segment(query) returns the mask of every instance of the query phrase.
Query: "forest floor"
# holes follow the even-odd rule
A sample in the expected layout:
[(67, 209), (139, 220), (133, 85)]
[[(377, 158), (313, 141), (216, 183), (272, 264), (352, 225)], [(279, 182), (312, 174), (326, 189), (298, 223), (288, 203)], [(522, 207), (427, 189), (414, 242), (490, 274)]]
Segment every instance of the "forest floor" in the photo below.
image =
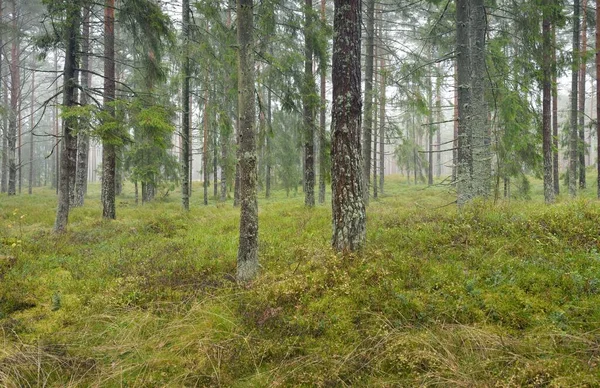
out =
[(150, 204), (135, 205), (131, 192), (117, 199), (117, 221), (102, 221), (98, 186), (92, 185), (85, 207), (72, 210), (67, 234), (57, 236), (51, 233), (57, 200), (51, 188), (36, 189), (33, 196), (0, 197), (0, 386), (128, 386), (132, 387), (185, 386), (263, 387), (268, 386), (450, 386), (465, 387), (532, 386), (596, 387), (600, 385), (600, 206), (592, 186), (573, 201), (561, 196), (555, 206), (544, 206), (539, 181), (533, 185), (533, 199), (474, 204), (459, 214), (452, 202), (454, 197), (447, 187), (414, 186), (399, 178), (387, 180), (386, 195), (368, 206), (368, 242), (357, 254), (336, 254), (330, 249), (331, 205), (304, 208), (302, 194), (288, 198), (280, 191), (271, 199), (260, 198), (260, 277), (248, 287), (238, 287), (234, 281), (239, 209), (213, 201), (202, 207), (200, 186), (193, 195), (190, 213), (182, 213), (178, 193)]

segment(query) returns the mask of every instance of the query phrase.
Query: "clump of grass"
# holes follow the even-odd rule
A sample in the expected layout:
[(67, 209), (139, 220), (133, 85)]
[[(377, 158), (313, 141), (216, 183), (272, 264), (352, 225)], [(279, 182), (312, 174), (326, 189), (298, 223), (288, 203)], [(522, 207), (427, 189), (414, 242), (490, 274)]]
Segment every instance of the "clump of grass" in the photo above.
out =
[(0, 231), (0, 329), (4, 340), (0, 352), (0, 386), (101, 386), (389, 386), (595, 386), (600, 368), (598, 325), (600, 321), (600, 212), (585, 192), (581, 199), (543, 207), (537, 186), (533, 186), (534, 202), (475, 203), (459, 213), (450, 204), (454, 198), (443, 189), (411, 186), (392, 180), (384, 197), (372, 202), (368, 210), (368, 243), (362, 251), (354, 254), (337, 254), (330, 249), (330, 207), (304, 208), (301, 196), (290, 198), (278, 192), (260, 204), (260, 244), (261, 276), (249, 287), (239, 288), (234, 281), (237, 235), (238, 209), (215, 202), (204, 208), (197, 197), (189, 214), (181, 212), (176, 195), (155, 203), (135, 206), (128, 191), (120, 202), (117, 222), (100, 221), (99, 202), (92, 196), (83, 208), (73, 210), (68, 233), (58, 236), (51, 233), (55, 199), (51, 190), (39, 190), (34, 201), (25, 196), (2, 199)]

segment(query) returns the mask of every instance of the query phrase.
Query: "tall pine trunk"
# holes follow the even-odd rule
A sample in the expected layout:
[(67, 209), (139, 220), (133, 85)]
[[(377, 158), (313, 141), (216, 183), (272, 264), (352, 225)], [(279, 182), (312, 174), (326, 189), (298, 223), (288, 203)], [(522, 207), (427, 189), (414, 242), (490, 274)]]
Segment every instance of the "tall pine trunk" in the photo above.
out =
[[(7, 193), (8, 177), (8, 165), (7, 161), (8, 157), (8, 131), (6, 123), (6, 115), (3, 115), (2, 119), (3, 123), (2, 128), (2, 151), (1, 158), (2, 158), (0, 174), (0, 193)], [(5, 100), (6, 98), (6, 94), (5, 90), (6, 84), (3, 77), (3, 66), (5, 59), (4, 51), (0, 49), (0, 84), (0, 92)], [(4, 21), (3, 12), (3, 2), (0, 0), (0, 25), (3, 25)], [(3, 33), (0, 29), (0, 47), (4, 47)]]
[(600, 200), (600, 0), (596, 0), (596, 69), (596, 122), (597, 152), (597, 196)]
[(485, 97), (486, 66), (485, 61), (485, 41), (487, 22), (484, 0), (473, 0), (470, 11), (471, 57), (471, 72), (472, 138), (471, 142), (472, 162), (472, 193), (474, 197), (486, 198), (490, 196), (491, 173), (490, 133), (488, 123), (488, 112)]
[(472, 166), (471, 153), (471, 138), (470, 127), (468, 123), (471, 108), (470, 99), (471, 95), (470, 90), (470, 71), (469, 12), (470, 2), (467, 0), (457, 0), (456, 9), (456, 23), (457, 27), (456, 38), (457, 49), (456, 64), (456, 80), (457, 88), (456, 103), (458, 128), (457, 139), (456, 179), (457, 195), (457, 202), (460, 207), (471, 200), (472, 195), (470, 167)]
[(31, 195), (33, 190), (34, 180), (34, 114), (35, 92), (35, 69), (36, 68), (32, 69), (31, 92), (30, 120), (30, 130), (29, 153), (29, 166), (28, 189), (28, 194)]
[(237, 279), (241, 282), (246, 282), (256, 277), (259, 269), (258, 260), (258, 215), (257, 192), (257, 163), (255, 117), (256, 113), (254, 93), (255, 86), (253, 46), (254, 42), (253, 33), (253, 0), (237, 0), (238, 78), (238, 106), (239, 128), (239, 197), (241, 206), (240, 213), (240, 221), (239, 244), (237, 259)]
[[(84, 198), (87, 192), (88, 165), (89, 155), (89, 138), (88, 127), (83, 127), (79, 132), (77, 136), (77, 162), (75, 182), (75, 198), (73, 206), (83, 206), (84, 202)], [(81, 76), (82, 88), (80, 99), (81, 106), (88, 105), (88, 98), (87, 94), (91, 84), (91, 78), (89, 58), (90, 42), (89, 38), (90, 30), (90, 17), (91, 11), (89, 7), (84, 7), (84, 16), (82, 32), (82, 51), (81, 62), (82, 72)]]
[[(386, 77), (385, 59), (382, 51), (380, 54), (380, 93), (379, 112), (380, 116), (379, 121), (379, 163), (379, 191), (380, 195), (384, 195), (385, 155), (385, 133), (386, 125), (385, 127), (386, 115), (385, 111), (386, 105), (386, 88), (387, 84)], [(381, 33), (379, 43), (382, 43), (383, 35)], [(379, 31), (382, 33), (383, 29), (381, 26)]]
[[(69, 176), (75, 172), (70, 170), (73, 164), (69, 159), (73, 153), (70, 148), (76, 147), (74, 132), (77, 128), (78, 122), (77, 118), (71, 115), (63, 118), (63, 139), (61, 145), (60, 172), (60, 176), (58, 188), (58, 202), (56, 218), (54, 228), (54, 232), (61, 232), (65, 231), (68, 221), (70, 205), (70, 181)], [(64, 84), (63, 89), (63, 104), (65, 111), (77, 104), (75, 91), (76, 85), (78, 41), (78, 33), (81, 20), (80, 9), (77, 7), (68, 7), (65, 23), (65, 41), (66, 47), (63, 80)]]
[(11, 83), (10, 92), (10, 106), (9, 115), (8, 138), (8, 187), (7, 189), (8, 195), (16, 195), (17, 171), (17, 131), (18, 107), (20, 84), (18, 50), (19, 40), (18, 33), (16, 0), (12, 0), (12, 36), (10, 68), (10, 79)]
[(209, 176), (208, 149), (208, 144), (209, 140), (208, 136), (209, 116), (208, 118), (209, 109), (208, 72), (205, 78), (205, 94), (204, 99), (205, 103), (204, 107), (203, 124), (203, 145), (202, 160), (203, 182), (203, 201), (204, 205), (208, 205), (208, 196)]
[(551, 83), (552, 79), (551, 46), (550, 11), (548, 8), (548, 1), (543, 2), (543, 24), (542, 29), (543, 43), (542, 47), (543, 55), (542, 71), (543, 75), (543, 89), (542, 93), (543, 97), (542, 110), (543, 160), (543, 174), (544, 196), (546, 204), (554, 202), (553, 170), (552, 157), (552, 143), (551, 120)]
[(304, 154), (304, 177), (305, 205), (312, 208), (315, 204), (314, 188), (315, 182), (314, 144), (315, 128), (315, 105), (314, 100), (315, 88), (315, 84), (313, 72), (313, 49), (312, 40), (314, 39), (312, 35), (312, 21), (313, 17), (312, 0), (305, 0), (305, 20), (304, 33), (305, 47), (303, 109), (303, 114), (305, 131)]
[[(326, 90), (326, 79), (327, 65), (325, 60), (321, 56), (320, 67), (320, 106), (319, 129), (319, 195), (318, 200), (321, 205), (325, 202), (325, 193), (326, 189), (325, 187), (326, 165), (326, 116), (327, 109)], [(326, 11), (325, 13), (326, 0), (321, 0), (321, 20), (324, 25), (326, 22)]]
[(579, 77), (579, 119), (579, 126), (578, 130), (579, 134), (578, 153), (579, 179), (579, 188), (583, 190), (586, 186), (586, 171), (585, 152), (586, 148), (585, 143), (585, 94), (587, 58), (586, 59), (587, 47), (587, 25), (586, 21), (587, 5), (587, 0), (583, 0), (581, 35), (581, 59)]
[(578, 153), (578, 104), (579, 58), (579, 29), (580, 23), (579, 0), (574, 0), (573, 27), (573, 55), (571, 89), (571, 102), (569, 144), (569, 176), (568, 183), (570, 196), (575, 197), (577, 193), (577, 175)]
[(363, 182), (365, 186), (363, 192), (365, 205), (368, 205), (370, 189), (371, 148), (373, 125), (373, 89), (374, 45), (374, 24), (375, 4), (375, 0), (366, 0), (366, 33), (365, 50), (366, 48), (365, 65), (364, 116), (363, 135), (364, 133), (363, 146), (363, 155), (364, 159), (363, 174)]
[(552, 42), (552, 125), (553, 147), (553, 183), (555, 196), (558, 196), (560, 191), (559, 162), (559, 154), (558, 149), (559, 149), (558, 126), (558, 97), (557, 74), (558, 71), (556, 57), (556, 28), (554, 22), (551, 26)]
[(182, 143), (181, 147), (182, 195), (182, 206), (185, 211), (189, 211), (190, 191), (190, 151), (190, 128), (189, 124), (190, 108), (190, 72), (189, 45), (190, 37), (189, 26), (190, 22), (189, 7), (189, 0), (182, 0), (182, 22), (184, 53), (182, 72), (183, 83), (182, 88)]
[(332, 246), (337, 251), (357, 250), (364, 244), (366, 236), (366, 219), (363, 188), (364, 169), (361, 146), (361, 64), (361, 12), (359, 0), (334, 0), (334, 34), (332, 64), (332, 81), (333, 85), (332, 112), (332, 216), (333, 231)]
[[(115, 119), (115, 108), (113, 104), (115, 100), (115, 64), (114, 60), (115, 56), (114, 48), (115, 44), (114, 39), (114, 0), (105, 0), (104, 19), (104, 95), (104, 108), (110, 121)], [(103, 162), (102, 191), (103, 218), (108, 219), (116, 219), (115, 197), (116, 191), (116, 147), (113, 136), (108, 135), (103, 141), (102, 164)]]

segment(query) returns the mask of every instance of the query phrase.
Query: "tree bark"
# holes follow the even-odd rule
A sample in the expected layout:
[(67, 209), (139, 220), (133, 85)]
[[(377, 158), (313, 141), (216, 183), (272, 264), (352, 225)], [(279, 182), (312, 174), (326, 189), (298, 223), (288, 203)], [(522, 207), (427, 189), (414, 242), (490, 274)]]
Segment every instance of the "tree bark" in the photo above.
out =
[(358, 249), (364, 244), (366, 236), (366, 219), (363, 188), (364, 167), (362, 157), (360, 128), (362, 104), (361, 99), (361, 49), (360, 45), (361, 25), (360, 0), (334, 0), (334, 35), (332, 65), (333, 96), (332, 101), (332, 204), (333, 230), (332, 247), (338, 251), (353, 251)]
[[(379, 177), (379, 191), (380, 195), (384, 195), (385, 155), (385, 124), (386, 116), (385, 112), (386, 104), (386, 89), (387, 83), (386, 78), (385, 59), (383, 53), (380, 53), (380, 101), (379, 112), (380, 116), (379, 123), (380, 128), (379, 149), (379, 168), (380, 172)], [(384, 39), (382, 35), (380, 39)]]
[[(77, 162), (75, 182), (75, 199), (73, 205), (74, 207), (83, 206), (85, 196), (87, 192), (89, 149), (89, 138), (88, 129), (83, 122), (83, 126), (77, 136)], [(81, 105), (84, 106), (88, 104), (88, 98), (87, 94), (91, 84), (91, 78), (89, 59), (90, 42), (89, 38), (90, 30), (90, 17), (91, 11), (89, 7), (85, 7), (82, 32), (82, 50), (81, 62), (82, 72), (81, 76), (82, 88), (80, 99)]]
[[(114, 0), (105, 0), (104, 25), (104, 32), (105, 36), (104, 43), (104, 108), (111, 120), (115, 120), (115, 108), (113, 104), (115, 100), (115, 93), (114, 30)], [(116, 219), (116, 213), (115, 201), (116, 187), (116, 146), (113, 137), (110, 135), (103, 139), (103, 144), (102, 161), (103, 165), (102, 186), (103, 219)]]
[[(62, 154), (60, 161), (60, 176), (58, 188), (58, 202), (56, 218), (54, 228), (54, 232), (65, 232), (68, 221), (70, 202), (70, 182), (69, 175), (75, 172), (69, 170), (73, 164), (69, 159), (74, 153), (70, 149), (76, 146), (75, 139), (73, 133), (77, 127), (78, 121), (76, 117), (69, 116), (63, 119), (63, 138), (61, 150)], [(78, 33), (81, 20), (80, 9), (77, 7), (69, 7), (66, 16), (66, 23), (65, 40), (66, 46), (64, 72), (63, 75), (64, 84), (63, 89), (63, 103), (64, 109), (69, 109), (77, 104), (75, 97), (77, 67), (78, 37)]]
[(31, 95), (30, 118), (30, 130), (29, 153), (29, 167), (28, 190), (28, 194), (31, 195), (33, 190), (34, 180), (34, 120), (35, 86), (35, 69), (32, 70), (31, 91)]
[(189, 7), (189, 0), (182, 0), (182, 26), (184, 42), (184, 55), (182, 69), (183, 84), (182, 87), (182, 142), (181, 150), (182, 178), (182, 206), (184, 211), (189, 211), (190, 191), (190, 151), (190, 128), (189, 124), (190, 108), (190, 74), (189, 43), (190, 38), (189, 27), (190, 22)]
[(551, 87), (552, 73), (551, 50), (550, 10), (548, 9), (549, 1), (545, 0), (543, 4), (543, 18), (542, 31), (543, 43), (542, 47), (543, 55), (542, 71), (543, 75), (543, 81), (542, 126), (543, 148), (543, 172), (544, 198), (546, 203), (554, 203), (554, 198), (552, 148), (551, 113)]
[(375, 0), (366, 0), (366, 36), (365, 47), (366, 51), (365, 62), (365, 88), (364, 93), (365, 99), (364, 103), (363, 148), (364, 163), (363, 170), (363, 182), (365, 186), (363, 192), (365, 205), (367, 206), (369, 202), (370, 184), (371, 151), (373, 112), (373, 76), (374, 54), (374, 22)]
[[(433, 118), (433, 112), (434, 108), (433, 103), (433, 85), (432, 80), (433, 74), (433, 66), (431, 66), (427, 78), (427, 87), (428, 109), (428, 118), (427, 116), (428, 125), (427, 127), (428, 131), (428, 185), (431, 186), (433, 185), (433, 136), (434, 131)], [(433, 52), (431, 53), (430, 61), (433, 56)]]
[(581, 59), (579, 77), (579, 115), (579, 126), (578, 130), (579, 134), (578, 150), (579, 182), (579, 188), (583, 190), (586, 186), (586, 182), (585, 141), (585, 102), (586, 68), (587, 60), (586, 56), (587, 48), (587, 25), (586, 21), (587, 5), (587, 0), (583, 0), (581, 33)]
[(457, 90), (457, 102), (456, 104), (458, 112), (457, 159), (456, 168), (457, 202), (461, 207), (472, 199), (472, 193), (470, 168), (472, 165), (471, 154), (471, 140), (472, 136), (468, 122), (471, 114), (470, 87), (470, 77), (471, 73), (470, 68), (469, 18), (470, 1), (466, 0), (457, 0), (456, 8), (457, 42), (456, 70)]
[(485, 95), (486, 66), (485, 61), (485, 35), (487, 24), (484, 0), (473, 0), (471, 4), (470, 14), (471, 52), (471, 92), (472, 138), (471, 142), (472, 162), (471, 173), (473, 197), (488, 198), (490, 193), (491, 165), (490, 137), (488, 123), (488, 113)]
[(304, 162), (304, 177), (305, 205), (312, 208), (315, 204), (314, 188), (315, 182), (314, 144), (315, 128), (315, 105), (314, 100), (315, 88), (315, 84), (313, 72), (313, 50), (312, 21), (313, 17), (312, 0), (305, 0), (305, 20), (304, 33), (305, 47), (303, 109), (304, 125), (305, 129)]
[(596, 0), (596, 69), (596, 124), (597, 150), (597, 196), (600, 200), (600, 0)]
[[(8, 131), (6, 119), (6, 115), (3, 115), (2, 120), (3, 120), (2, 131), (2, 161), (0, 175), (0, 193), (7, 193), (8, 179)], [(4, 85), (0, 85), (0, 91), (4, 100), (6, 100), (6, 82), (4, 81), (3, 66), (5, 59), (4, 51), (0, 49), (0, 82)], [(4, 22), (3, 11), (3, 2), (0, 0), (0, 23), (2, 26)], [(0, 31), (0, 47), (4, 47), (3, 31)]]
[(556, 28), (554, 22), (551, 27), (552, 37), (552, 118), (553, 150), (553, 183), (555, 196), (559, 196), (560, 190), (559, 163), (559, 155), (558, 151), (559, 147), (558, 128), (558, 98), (557, 75), (556, 46)]
[(19, 40), (18, 33), (16, 0), (12, 0), (12, 35), (10, 70), (10, 79), (11, 83), (10, 92), (10, 104), (8, 134), (8, 187), (7, 189), (8, 195), (16, 195), (17, 165), (16, 161), (17, 155), (17, 129), (18, 107), (20, 84), (20, 80), (18, 50)]
[(579, 29), (580, 23), (579, 0), (574, 0), (573, 27), (573, 52), (572, 75), (571, 106), (569, 144), (569, 193), (571, 197), (575, 197), (577, 193), (577, 176), (578, 154), (578, 89), (579, 67)]
[(208, 135), (208, 128), (209, 120), (208, 116), (209, 108), (208, 75), (207, 72), (205, 79), (206, 80), (205, 84), (206, 86), (204, 99), (205, 103), (204, 105), (203, 126), (203, 145), (202, 160), (203, 182), (203, 201), (204, 205), (208, 205), (208, 194), (209, 176), (208, 149), (208, 144), (209, 140)]
[[(319, 195), (318, 200), (321, 205), (325, 202), (325, 195), (326, 189), (325, 185), (326, 169), (326, 127), (326, 114), (327, 110), (326, 89), (327, 64), (323, 57), (319, 64), (320, 76), (320, 101), (319, 134)], [(321, 0), (321, 20), (324, 25), (326, 22), (326, 0)]]
[(259, 270), (258, 257), (258, 224), (257, 183), (257, 166), (255, 117), (256, 113), (254, 93), (255, 87), (254, 73), (253, 36), (253, 0), (237, 0), (238, 47), (238, 105), (239, 127), (239, 162), (240, 201), (241, 202), (239, 244), (237, 259), (237, 278), (239, 282), (247, 282), (255, 278)]

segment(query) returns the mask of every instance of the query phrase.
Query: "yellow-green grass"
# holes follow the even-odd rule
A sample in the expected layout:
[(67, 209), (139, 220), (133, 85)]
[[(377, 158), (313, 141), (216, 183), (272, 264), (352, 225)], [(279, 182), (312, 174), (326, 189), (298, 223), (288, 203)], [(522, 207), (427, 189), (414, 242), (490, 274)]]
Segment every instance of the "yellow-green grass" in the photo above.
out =
[(329, 202), (311, 209), (304, 208), (302, 192), (288, 198), (283, 191), (275, 191), (270, 199), (259, 198), (261, 276), (249, 286), (239, 287), (234, 281), (239, 209), (211, 199), (209, 206), (201, 205), (201, 186), (195, 185), (189, 214), (182, 211), (177, 191), (152, 203), (135, 205), (131, 186), (117, 199), (117, 221), (102, 221), (98, 186), (91, 185), (85, 207), (72, 210), (67, 234), (52, 234), (56, 199), (51, 188), (36, 189), (33, 196), (0, 197), (0, 386), (326, 386), (598, 386), (600, 379), (600, 210), (592, 184), (575, 201), (561, 195), (557, 205), (544, 206), (539, 181), (533, 181), (531, 201), (516, 200), (474, 204), (457, 213), (451, 188), (408, 185), (403, 177), (387, 179), (386, 194), (368, 207), (368, 242), (362, 251), (354, 254), (336, 254), (330, 249), (331, 213)]

